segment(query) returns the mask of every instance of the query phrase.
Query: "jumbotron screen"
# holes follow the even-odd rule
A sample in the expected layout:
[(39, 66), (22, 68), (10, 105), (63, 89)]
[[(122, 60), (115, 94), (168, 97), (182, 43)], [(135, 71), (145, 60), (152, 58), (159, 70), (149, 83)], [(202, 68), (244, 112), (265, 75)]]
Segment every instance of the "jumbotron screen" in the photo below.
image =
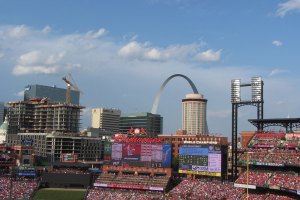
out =
[(199, 144), (195, 145), (181, 145), (179, 148), (179, 173), (195, 174), (211, 176), (221, 176), (221, 150), (220, 145), (206, 144)]
[(112, 143), (111, 150), (111, 159), (110, 164), (113, 165), (129, 166), (152, 167), (169, 168), (171, 165), (171, 158), (172, 148), (171, 144), (159, 144), (137, 143)]
[(76, 156), (78, 155), (73, 154), (65, 153), (67, 154), (62, 154), (61, 157), (61, 162), (75, 162), (76, 160)]

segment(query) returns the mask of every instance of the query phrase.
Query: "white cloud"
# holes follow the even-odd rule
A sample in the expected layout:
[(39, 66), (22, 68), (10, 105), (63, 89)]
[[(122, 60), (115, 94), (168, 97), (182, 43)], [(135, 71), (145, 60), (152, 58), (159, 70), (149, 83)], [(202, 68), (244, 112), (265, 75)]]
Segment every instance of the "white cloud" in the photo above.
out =
[(99, 30), (95, 32), (93, 31), (89, 31), (87, 34), (87, 36), (90, 36), (94, 38), (98, 38), (103, 36), (107, 34), (108, 32), (106, 29), (102, 28), (99, 29)]
[(21, 97), (25, 96), (24, 95), (24, 90), (17, 92), (16, 96)]
[(209, 50), (202, 52), (199, 53), (195, 56), (195, 60), (202, 62), (212, 62), (219, 61), (221, 57), (221, 55), (222, 49), (218, 50), (219, 51), (214, 51), (210, 49)]
[(146, 59), (153, 60), (161, 60), (162, 58), (162, 54), (158, 49), (154, 48), (150, 49), (150, 50), (145, 52), (144, 56)]
[(57, 72), (57, 67), (38, 66), (28, 66), (16, 65), (18, 66), (14, 67), (13, 72), (14, 75), (21, 75), (38, 74), (53, 74)]
[(56, 64), (64, 57), (65, 53), (66, 52), (57, 53), (59, 54), (49, 55), (49, 56), (44, 53), (40, 51), (31, 51), (27, 53), (21, 55), (18, 60), (16, 65), (13, 69), (13, 74), (18, 76), (22, 75), (37, 74), (53, 74), (58, 72), (59, 66)]
[(124, 57), (138, 57), (144, 53), (144, 49), (142, 47), (138, 42), (134, 41), (132, 41), (121, 48), (118, 53), (120, 53), (118, 54)]
[(157, 61), (178, 60), (189, 60), (198, 50), (201, 46), (200, 44), (192, 43), (193, 44), (181, 45), (172, 45), (165, 48), (161, 48), (153, 47), (148, 43), (141, 44), (136, 41), (131, 41), (119, 49), (118, 54), (123, 57), (152, 61)]
[(19, 26), (17, 26), (13, 28), (8, 31), (8, 36), (14, 38), (21, 38), (27, 35), (29, 31), (27, 27), (23, 25)]
[(279, 4), (276, 13), (277, 16), (283, 17), (288, 13), (294, 11), (300, 11), (300, 0), (289, 0), (287, 1)]
[(19, 64), (24, 65), (31, 65), (36, 63), (39, 62), (41, 53), (38, 51), (33, 51), (26, 53), (20, 56), (19, 60), (18, 61)]
[(54, 55), (50, 55), (47, 59), (45, 63), (48, 65), (52, 65), (56, 64), (60, 61), (61, 61), (64, 56), (65, 56), (66, 52), (61, 52), (59, 53)]
[(88, 44), (84, 46), (84, 49), (88, 50), (92, 50), (97, 48), (97, 46), (93, 44)]
[(269, 76), (271, 76), (269, 77), (274, 76), (279, 74), (289, 72), (286, 70), (278, 69), (274, 69), (270, 72)]
[(132, 33), (125, 34), (123, 37), (123, 40), (128, 41), (136, 41), (138, 38), (138, 34), (132, 32)]
[(4, 57), (4, 53), (0, 53), (0, 59)]
[(47, 34), (51, 32), (52, 30), (53, 29), (49, 26), (48, 26), (44, 27), (44, 29), (42, 31), (42, 33)]
[(274, 40), (273, 42), (272, 40), (272, 44), (275, 46), (279, 47), (283, 45), (283, 43), (282, 42), (278, 40)]

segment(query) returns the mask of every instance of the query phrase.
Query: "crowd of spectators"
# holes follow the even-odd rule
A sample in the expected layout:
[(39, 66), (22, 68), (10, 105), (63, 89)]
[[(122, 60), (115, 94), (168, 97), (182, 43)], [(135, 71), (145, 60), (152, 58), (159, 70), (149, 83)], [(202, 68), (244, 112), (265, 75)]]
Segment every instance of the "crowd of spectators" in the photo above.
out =
[[(264, 171), (249, 171), (248, 176), (248, 183), (249, 185), (264, 186), (268, 183), (267, 182), (271, 176), (272, 174), (272, 172)], [(244, 171), (238, 178), (235, 182), (236, 183), (243, 184), (247, 184), (247, 171)]]
[(163, 193), (159, 192), (151, 191), (131, 190), (123, 189), (119, 189), (101, 188), (94, 187), (90, 189), (89, 189), (86, 200), (97, 200), (101, 199), (102, 200), (115, 200), (119, 199), (126, 200), (142, 200), (159, 199), (163, 199), (164, 197)]
[[(238, 188), (234, 187), (233, 183), (227, 182), (222, 182), (217, 180), (201, 179), (197, 179), (193, 180), (185, 179), (178, 185), (169, 192), (163, 199), (176, 200), (192, 200), (196, 199), (205, 200), (215, 200), (220, 199), (225, 200), (242, 200), (247, 199), (247, 194), (246, 189), (242, 188)], [(248, 200), (291, 200), (295, 198), (277, 194), (273, 194), (266, 192), (258, 192), (254, 190), (249, 190), (248, 195)]]
[(37, 187), (38, 186), (35, 180), (34, 179), (20, 178), (14, 178), (5, 176), (1, 176), (0, 179), (0, 199), (13, 199), (17, 200), (22, 199), (29, 199), (34, 191)]
[(193, 199), (208, 199), (206, 200), (213, 199), (233, 199), (231, 200), (238, 199), (243, 194), (244, 190), (243, 188), (235, 188), (233, 184), (228, 182), (223, 183), (219, 181), (215, 180), (201, 179), (197, 179), (193, 180), (185, 179), (178, 185), (170, 191), (168, 196), (165, 198), (170, 199), (178, 200)]
[[(88, 190), (87, 200), (101, 199), (108, 200), (116, 199), (133, 200), (137, 199), (142, 200), (154, 199), (169, 200), (192, 200), (197, 199), (202, 200), (242, 200), (247, 199), (247, 194), (246, 189), (234, 187), (234, 184), (230, 182), (222, 182), (218, 180), (210, 179), (184, 179), (175, 187), (168, 193), (164, 193), (152, 191), (131, 190), (123, 189), (118, 189), (102, 188), (94, 187)], [(277, 194), (276, 195), (268, 192), (258, 192), (254, 190), (249, 190), (248, 195), (248, 200), (291, 200), (295, 198)]]
[(300, 190), (300, 176), (297, 174), (292, 172), (290, 173), (284, 173), (276, 172), (278, 173), (274, 173), (274, 174), (270, 180), (269, 179), (268, 185), (272, 187), (272, 186), (274, 187), (275, 186), (293, 190)]
[(294, 198), (286, 196), (275, 194), (269, 194), (266, 198), (265, 200), (294, 200)]
[(298, 148), (300, 147), (300, 141), (299, 137), (288, 137), (287, 134), (281, 133), (257, 133), (252, 139), (249, 143), (248, 146), (252, 148), (295, 148), (293, 149)]
[[(295, 198), (290, 197), (282, 195), (267, 193), (256, 193), (252, 191), (248, 193), (248, 200), (294, 200)], [(241, 197), (240, 199), (242, 200), (247, 199), (247, 195), (245, 192)]]
[[(248, 195), (248, 200), (265, 200), (268, 196), (270, 194), (266, 193), (253, 193), (249, 192)], [(247, 199), (247, 193), (243, 193), (243, 194), (240, 199)]]
[[(280, 164), (284, 165), (285, 164), (289, 165), (300, 166), (300, 150), (280, 149), (277, 148), (273, 149), (248, 149), (247, 152), (252, 152), (248, 154), (249, 156), (249, 162), (254, 162), (271, 163), (275, 165)], [(239, 162), (246, 162), (247, 160), (247, 153), (243, 153), (239, 158)]]

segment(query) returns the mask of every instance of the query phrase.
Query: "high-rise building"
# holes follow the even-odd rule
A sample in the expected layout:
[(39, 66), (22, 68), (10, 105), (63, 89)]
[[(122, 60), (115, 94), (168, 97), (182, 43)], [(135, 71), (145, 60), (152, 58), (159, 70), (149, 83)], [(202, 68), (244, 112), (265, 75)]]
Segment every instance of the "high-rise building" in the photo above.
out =
[(144, 112), (139, 113), (123, 114), (122, 113), (120, 120), (120, 132), (125, 133), (131, 129), (132, 128), (144, 128), (149, 135), (150, 137), (154, 137), (160, 134), (162, 134), (163, 126), (163, 116), (162, 118), (159, 114), (155, 114)]
[(187, 94), (183, 100), (182, 101), (182, 129), (187, 131), (187, 134), (196, 135), (208, 135), (208, 128), (207, 126), (206, 115), (207, 99), (204, 99), (203, 95), (199, 94)]
[[(58, 88), (55, 86), (47, 86), (35, 84), (36, 85), (29, 85), (25, 87), (24, 94), (24, 101), (27, 101), (33, 98), (48, 98), (48, 101), (59, 103), (65, 103), (66, 101), (66, 92), (67, 90), (62, 88)], [(79, 104), (80, 93), (77, 91), (71, 90), (70, 103), (73, 104)]]
[(107, 130), (117, 131), (119, 130), (119, 126), (120, 120), (121, 110), (113, 108), (109, 109), (105, 108), (94, 108), (92, 109), (91, 126), (93, 128), (99, 128)]
[(29, 132), (34, 133), (50, 133), (54, 132), (61, 133), (74, 133), (79, 132), (80, 122), (80, 113), (84, 106), (75, 105), (57, 104), (45, 101), (38, 99), (33, 99), (29, 101), (8, 102), (8, 109), (9, 133)]

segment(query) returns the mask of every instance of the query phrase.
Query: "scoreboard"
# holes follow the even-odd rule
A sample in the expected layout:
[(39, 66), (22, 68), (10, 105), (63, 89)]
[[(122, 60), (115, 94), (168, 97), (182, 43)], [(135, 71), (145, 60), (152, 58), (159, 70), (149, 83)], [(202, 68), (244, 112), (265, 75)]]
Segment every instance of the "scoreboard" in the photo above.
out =
[(195, 145), (181, 145), (179, 148), (179, 173), (195, 174), (211, 176), (221, 176), (221, 149), (220, 145), (206, 144), (199, 144)]
[(171, 144), (161, 144), (139, 143), (122, 143), (111, 143), (111, 148), (108, 147), (107, 150), (111, 149), (111, 156), (105, 156), (107, 163), (111, 165), (128, 166), (150, 167), (154, 167), (167, 168), (171, 167), (171, 160), (172, 148)]
[(64, 153), (66, 154), (61, 154), (61, 162), (76, 162), (77, 159), (77, 155), (76, 154)]

